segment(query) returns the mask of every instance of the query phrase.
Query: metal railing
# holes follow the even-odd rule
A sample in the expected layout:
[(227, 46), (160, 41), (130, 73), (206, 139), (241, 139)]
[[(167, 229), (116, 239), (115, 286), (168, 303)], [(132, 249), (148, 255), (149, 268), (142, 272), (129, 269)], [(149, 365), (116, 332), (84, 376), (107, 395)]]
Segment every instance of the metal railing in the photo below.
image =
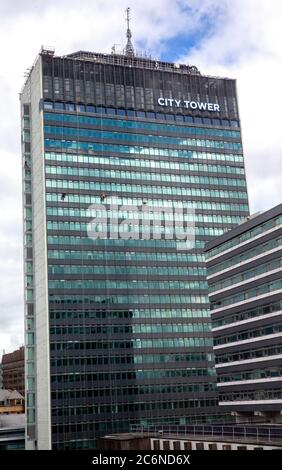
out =
[(193, 436), (208, 436), (233, 439), (243, 439), (247, 440), (254, 439), (257, 441), (264, 440), (269, 442), (277, 440), (282, 440), (282, 426), (269, 426), (261, 425), (263, 426), (243, 425), (192, 425), (178, 426), (174, 425), (145, 427), (138, 425), (131, 425), (131, 432), (153, 433), (182, 436), (192, 435)]
[(131, 67), (135, 67), (153, 70), (169, 71), (173, 72), (177, 72), (182, 74), (186, 74), (201, 75), (199, 71), (196, 67), (192, 65), (180, 64), (176, 64), (168, 62), (161, 61), (153, 58), (149, 56), (142, 54), (131, 56), (133, 57), (122, 54), (116, 53), (114, 54), (98, 53), (86, 51), (80, 51), (66, 55), (65, 57), (74, 59), (94, 61), (98, 63), (108, 64), (113, 65), (119, 65)]

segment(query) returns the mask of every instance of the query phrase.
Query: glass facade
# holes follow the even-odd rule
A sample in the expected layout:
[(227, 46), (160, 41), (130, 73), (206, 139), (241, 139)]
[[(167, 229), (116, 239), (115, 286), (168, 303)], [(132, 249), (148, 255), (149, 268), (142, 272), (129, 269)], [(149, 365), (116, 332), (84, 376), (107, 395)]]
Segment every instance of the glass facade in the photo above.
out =
[(281, 367), (282, 307), (282, 290), (281, 275), (282, 259), (281, 255), (282, 239), (282, 218), (280, 205), (267, 212), (250, 219), (233, 230), (209, 243), (207, 247), (207, 261), (210, 296), (212, 307), (212, 320), (219, 393), (219, 404), (222, 409), (236, 412), (238, 420), (255, 420), (279, 422), (282, 408), (281, 381), (282, 371)]
[[(52, 449), (94, 448), (96, 436), (130, 430), (131, 425), (183, 424), (221, 421), (225, 416), (218, 411), (212, 337), (203, 249), (206, 241), (239, 223), (249, 212), (235, 84), (234, 80), (210, 78), (185, 72), (150, 70), (151, 65), (133, 68), (96, 62), (92, 59), (62, 58), (42, 54), (41, 58), (43, 86), (43, 95), (38, 103), (42, 117), (42, 165), (44, 176), (46, 247), (46, 277), (48, 281), (48, 301), (51, 437)], [(184, 110), (169, 107), (165, 111), (158, 103), (158, 98), (168, 91), (175, 98), (181, 95), (195, 99), (219, 103), (221, 112)], [(171, 212), (180, 207), (187, 212), (187, 233), (195, 238), (193, 245), (180, 250), (175, 230), (178, 212)], [(89, 205), (95, 206), (95, 216), (104, 211), (108, 221), (96, 225), (96, 231), (105, 230), (106, 236), (89, 235), (89, 224), (93, 217)], [(161, 213), (168, 209), (168, 224)]]

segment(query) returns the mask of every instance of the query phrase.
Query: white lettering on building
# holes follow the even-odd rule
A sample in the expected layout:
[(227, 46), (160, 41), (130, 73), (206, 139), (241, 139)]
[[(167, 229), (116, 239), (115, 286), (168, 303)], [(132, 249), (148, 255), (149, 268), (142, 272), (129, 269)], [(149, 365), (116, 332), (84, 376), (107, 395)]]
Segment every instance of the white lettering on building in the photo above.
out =
[(177, 107), (178, 108), (183, 107), (187, 109), (200, 110), (212, 112), (219, 112), (220, 108), (219, 104), (206, 102), (192, 101), (184, 100), (180, 100), (169, 98), (160, 97), (159, 99), (158, 97), (158, 104), (161, 106)]

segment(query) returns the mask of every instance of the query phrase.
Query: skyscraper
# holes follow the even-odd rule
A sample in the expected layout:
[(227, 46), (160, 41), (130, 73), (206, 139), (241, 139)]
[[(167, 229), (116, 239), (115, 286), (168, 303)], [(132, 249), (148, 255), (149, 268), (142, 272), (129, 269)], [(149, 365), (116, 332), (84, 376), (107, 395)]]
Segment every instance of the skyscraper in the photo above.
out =
[(26, 313), (27, 448), (54, 449), (84, 448), (95, 447), (95, 436), (129, 430), (131, 425), (181, 424), (219, 420), (205, 264), (203, 249), (206, 241), (237, 224), (248, 214), (248, 204), (235, 80), (204, 76), (193, 66), (164, 62), (135, 54), (128, 29), (128, 43), (124, 54), (105, 54), (80, 51), (59, 58), (52, 50), (43, 48), (29, 73), (21, 94), (24, 205)]

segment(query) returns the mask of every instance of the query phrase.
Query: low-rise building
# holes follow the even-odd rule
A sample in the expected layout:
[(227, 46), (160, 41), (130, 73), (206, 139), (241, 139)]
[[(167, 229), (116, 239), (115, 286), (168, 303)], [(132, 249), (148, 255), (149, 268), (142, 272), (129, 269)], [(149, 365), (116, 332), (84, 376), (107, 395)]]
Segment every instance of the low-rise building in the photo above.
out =
[(9, 390), (17, 390), (20, 394), (25, 395), (24, 374), (24, 348), (23, 346), (16, 350), (10, 353), (3, 354), (2, 359), (2, 372), (3, 388)]
[(0, 414), (16, 414), (24, 413), (24, 398), (18, 391), (14, 390), (9, 390), (3, 389), (1, 390), (0, 391)]
[(261, 427), (247, 426), (202, 425), (204, 426), (190, 426), (177, 428), (172, 426), (172, 430), (164, 429), (160, 429), (156, 431), (144, 430), (140, 432), (136, 432), (108, 435), (99, 439), (97, 445), (97, 450), (110, 451), (140, 451), (145, 450), (164, 451), (168, 452), (172, 451), (209, 450), (282, 450), (282, 426), (276, 428), (269, 426)]
[(5, 450), (25, 450), (25, 413), (20, 414), (0, 414), (0, 451)]

